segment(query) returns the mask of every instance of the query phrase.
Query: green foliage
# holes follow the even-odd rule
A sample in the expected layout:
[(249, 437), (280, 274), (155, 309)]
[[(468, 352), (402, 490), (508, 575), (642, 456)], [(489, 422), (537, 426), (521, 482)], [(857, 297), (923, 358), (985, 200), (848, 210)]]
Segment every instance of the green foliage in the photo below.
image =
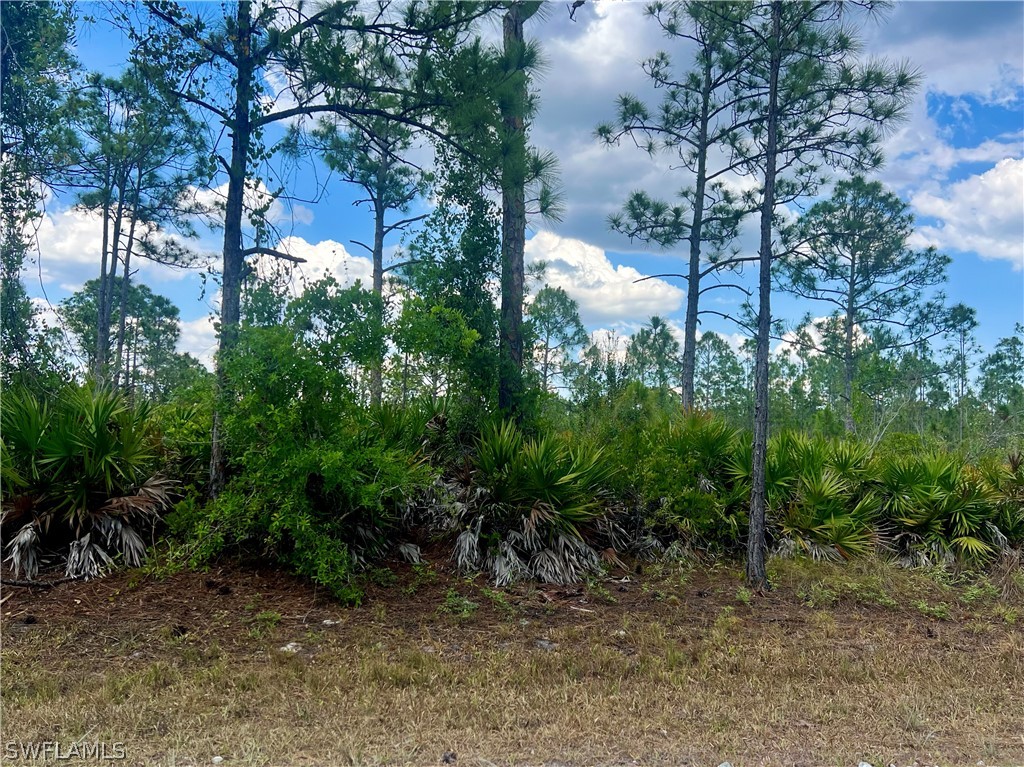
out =
[(528, 576), (555, 583), (574, 582), (598, 567), (598, 556), (588, 543), (594, 528), (608, 516), (606, 490), (616, 470), (602, 449), (555, 435), (528, 438), (510, 421), (498, 421), (484, 428), (478, 441), (473, 482), (477, 487), (460, 509), (459, 524), (464, 528), (456, 543), (456, 563), (466, 571), (486, 566), (500, 586)]
[(642, 462), (641, 491), (644, 500), (655, 507), (653, 519), (659, 527), (666, 527), (695, 547), (720, 551), (735, 548), (746, 520), (739, 486), (731, 480), (730, 467), (738, 445), (738, 433), (721, 420), (704, 413), (690, 412), (660, 426), (655, 425), (648, 429), (642, 454), (647, 458)]
[(881, 493), (884, 499), (885, 522), (894, 529), (894, 541), (900, 553), (916, 561), (944, 561), (957, 559), (975, 563), (987, 561), (995, 554), (1003, 536), (996, 525), (998, 517), (997, 495), (979, 474), (953, 456), (941, 454), (896, 459), (883, 465), (880, 472)]
[(132, 567), (141, 564), (146, 548), (134, 526), (154, 524), (159, 513), (169, 506), (170, 483), (154, 476), (158, 463), (159, 437), (152, 407), (144, 403), (131, 404), (122, 394), (88, 384), (66, 387), (47, 403), (25, 388), (5, 392), (2, 415), (3, 451), (3, 525), (6, 530), (18, 528), (7, 549), (16, 571), (24, 570), (30, 579), (37, 573), (39, 548), (44, 542), (62, 548), (71, 540), (68, 550), (67, 573), (72, 576), (97, 576), (112, 562), (111, 555), (120, 553)]
[(479, 608), (479, 604), (468, 599), (459, 594), (454, 588), (449, 588), (445, 596), (443, 603), (438, 608), (438, 612), (450, 615), (459, 619), (467, 619), (473, 615)]
[(321, 364), (324, 357), (319, 342), (311, 348), (286, 327), (246, 329), (239, 338), (239, 351), (225, 363), (225, 373), (235, 396), (223, 419), (224, 440), (229, 449), (232, 476), (224, 492), (206, 507), (180, 506), (174, 524), (194, 542), (189, 552), (194, 563), (206, 561), (230, 548), (275, 558), (321, 585), (342, 601), (358, 602), (362, 594), (353, 577), (362, 563), (381, 556), (390, 548), (405, 504), (432, 480), (432, 472), (407, 449), (406, 427), (393, 423), (389, 434), (378, 429), (387, 417), (382, 409), (368, 417), (355, 406), (345, 372)]

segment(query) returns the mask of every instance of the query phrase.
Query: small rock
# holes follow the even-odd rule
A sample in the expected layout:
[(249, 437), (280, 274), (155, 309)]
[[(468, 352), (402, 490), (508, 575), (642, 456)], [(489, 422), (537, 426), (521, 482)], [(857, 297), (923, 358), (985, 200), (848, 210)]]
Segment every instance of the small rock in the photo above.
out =
[(546, 638), (539, 638), (534, 641), (534, 645), (539, 649), (550, 651), (557, 650), (558, 644)]
[(622, 629), (620, 629), (613, 632), (613, 636), (621, 638), (626, 636), (627, 632)]
[(874, 767), (871, 764), (864, 761), (861, 761), (858, 765), (858, 767)]
[(289, 642), (289, 643), (279, 648), (279, 651), (284, 653), (295, 654), (302, 650), (302, 646), (295, 642)]
[(217, 755), (219, 756), (213, 756), (211, 760), (213, 764), (220, 764), (224, 761), (224, 757)]
[(732, 766), (730, 762), (726, 761), (718, 765), (718, 767), (732, 767)]
[(441, 764), (454, 764), (457, 760), (457, 756), (455, 752), (449, 751), (445, 751), (441, 758)]
[(337, 625), (340, 622), (335, 620), (329, 619), (324, 619), (322, 622), (323, 625), (328, 627)]

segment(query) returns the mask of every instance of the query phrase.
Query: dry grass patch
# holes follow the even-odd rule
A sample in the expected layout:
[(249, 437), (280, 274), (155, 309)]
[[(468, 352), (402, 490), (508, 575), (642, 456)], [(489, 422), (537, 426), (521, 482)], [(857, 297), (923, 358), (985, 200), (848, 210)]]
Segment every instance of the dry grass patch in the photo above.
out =
[[(459, 764), (691, 764), (777, 765), (885, 764), (1024, 764), (1024, 639), (1018, 627), (996, 616), (996, 607), (1020, 608), (995, 596), (959, 598), (969, 586), (852, 569), (837, 573), (812, 565), (776, 563), (778, 591), (767, 599), (737, 600), (737, 571), (659, 573), (657, 580), (604, 583), (615, 603), (591, 597), (586, 590), (525, 589), (502, 598), (483, 593), (484, 585), (444, 576), (408, 595), (401, 582), (377, 593), (373, 603), (352, 611), (269, 593), (258, 606), (282, 616), (251, 635), (252, 611), (210, 611), (210, 628), (175, 635), (173, 617), (158, 626), (137, 618), (100, 627), (92, 618), (51, 620), (25, 625), (8, 615), (3, 630), (4, 739), (40, 741), (82, 738), (127, 742), (130, 764), (208, 764), (212, 755), (224, 755), (227, 765), (435, 765), (444, 751), (456, 751)], [(806, 605), (806, 586), (842, 574), (847, 580), (831, 604)], [(951, 605), (947, 620), (905, 606), (913, 600)], [(457, 601), (451, 592), (480, 605), (466, 617), (437, 609)], [(897, 601), (899, 609), (878, 604), (875, 589)], [(288, 641), (302, 646), (295, 654), (277, 650)]]

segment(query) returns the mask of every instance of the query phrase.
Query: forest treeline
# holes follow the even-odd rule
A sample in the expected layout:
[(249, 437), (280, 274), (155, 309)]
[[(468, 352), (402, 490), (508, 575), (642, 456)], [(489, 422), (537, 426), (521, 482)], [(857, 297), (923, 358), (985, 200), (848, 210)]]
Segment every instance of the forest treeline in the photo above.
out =
[[(160, 530), (174, 562), (196, 565), (229, 552), (271, 557), (354, 601), (364, 565), (397, 554), (416, 561), (427, 544), (446, 540), (459, 567), (508, 583), (520, 578), (573, 582), (629, 556), (746, 554), (749, 585), (765, 589), (767, 552), (846, 558), (884, 551), (910, 564), (980, 566), (1020, 545), (1024, 531), (1024, 327), (1009, 328), (992, 350), (979, 348), (975, 309), (948, 301), (942, 289), (950, 259), (933, 248), (914, 249), (911, 207), (870, 175), (882, 165), (881, 141), (903, 116), (921, 77), (908, 64), (859, 58), (859, 27), (879, 12), (827, 2), (653, 2), (646, 9), (670, 51), (682, 47), (693, 57), (650, 51), (642, 66), (661, 102), (620, 95), (594, 136), (610, 152), (649, 152), (679, 173), (678, 200), (634, 191), (607, 225), (644, 246), (685, 251), (675, 275), (688, 285), (682, 329), (655, 315), (629, 337), (587, 332), (574, 298), (524, 259), (527, 224), (558, 220), (566, 206), (555, 157), (530, 144), (543, 46), (532, 37), (560, 7), (533, 2), (391, 3), (349, 3), (111, 4), (91, 11), (123, 33), (131, 53), (118, 75), (85, 72), (73, 55), (78, 9), (69, 3), (3, 3), (3, 528), (6, 555), (16, 574), (32, 578), (56, 555), (71, 577), (96, 576), (117, 561), (142, 563), (147, 529)], [(333, 181), (355, 188), (372, 229), (369, 285), (311, 276), (297, 292), (291, 269), (301, 262), (275, 225), (274, 206), (321, 192), (293, 187), (290, 169), (310, 162), (329, 167)], [(56, 196), (95, 219), (103, 232), (98, 275), (60, 303), (49, 325), (21, 279), (33, 253), (32, 231)], [(218, 343), (213, 372), (179, 348), (179, 308), (138, 278), (140, 261), (197, 269), (196, 238), (211, 227), (224, 236), (209, 291), (216, 294)], [(783, 292), (800, 298), (808, 313), (789, 324), (772, 313), (772, 297)], [(740, 291), (745, 300), (733, 315), (716, 310), (715, 290)], [(739, 248), (740, 227), (752, 221), (760, 228), (756, 253)], [(699, 330), (707, 314), (733, 322), (734, 336)], [(735, 278), (745, 268), (759, 275), (755, 291)]]

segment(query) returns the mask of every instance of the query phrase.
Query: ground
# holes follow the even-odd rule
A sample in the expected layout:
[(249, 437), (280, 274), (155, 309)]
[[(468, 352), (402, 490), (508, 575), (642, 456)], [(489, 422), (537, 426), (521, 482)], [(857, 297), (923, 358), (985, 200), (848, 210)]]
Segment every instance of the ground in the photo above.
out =
[(838, 565), (782, 560), (771, 563), (775, 589), (765, 597), (744, 590), (738, 567), (727, 565), (648, 565), (614, 573), (581, 587), (519, 586), (504, 592), (455, 574), (441, 553), (425, 565), (373, 571), (363, 605), (343, 608), (310, 585), (280, 572), (234, 562), (203, 572), (134, 571), (43, 590), (4, 588), (2, 600), (2, 742), (17, 743), (123, 743), (130, 765), (226, 765), (458, 765), (736, 765), (1008, 765), (1024, 765), (1024, 602), (1020, 578), (954, 578), (871, 562)]

